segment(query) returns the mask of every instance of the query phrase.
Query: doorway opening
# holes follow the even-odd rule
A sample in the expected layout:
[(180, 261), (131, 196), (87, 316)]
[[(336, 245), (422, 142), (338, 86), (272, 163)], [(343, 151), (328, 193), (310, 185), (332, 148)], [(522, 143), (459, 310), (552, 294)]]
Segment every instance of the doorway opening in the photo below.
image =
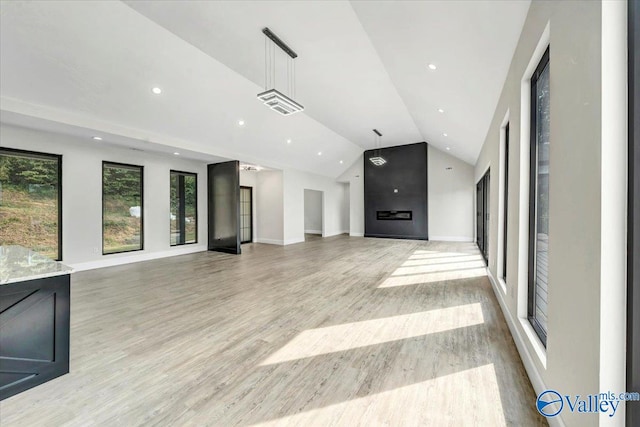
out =
[(304, 227), (305, 241), (308, 241), (318, 239), (324, 236), (323, 207), (323, 191), (304, 189)]

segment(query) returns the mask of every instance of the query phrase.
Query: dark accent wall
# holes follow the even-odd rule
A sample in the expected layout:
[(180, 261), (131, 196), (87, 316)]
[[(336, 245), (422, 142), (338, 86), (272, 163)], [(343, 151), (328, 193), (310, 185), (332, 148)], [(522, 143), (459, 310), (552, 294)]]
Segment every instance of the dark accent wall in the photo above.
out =
[(208, 250), (237, 254), (241, 254), (240, 229), (240, 200), (239, 161), (230, 161), (221, 163), (209, 164), (207, 181), (208, 197)]
[[(412, 144), (385, 148), (378, 150), (367, 150), (364, 154), (364, 194), (365, 216), (365, 237), (379, 237), (417, 239), (428, 240), (427, 181), (427, 144), (423, 142)], [(387, 162), (378, 167), (369, 160), (373, 157), (381, 157)]]
[[(628, 5), (628, 222), (628, 241), (627, 278), (628, 282), (627, 295), (627, 391), (640, 391), (640, 0), (629, 0)], [(626, 425), (631, 427), (640, 425), (640, 402), (634, 402), (628, 401), (626, 411), (627, 416)]]

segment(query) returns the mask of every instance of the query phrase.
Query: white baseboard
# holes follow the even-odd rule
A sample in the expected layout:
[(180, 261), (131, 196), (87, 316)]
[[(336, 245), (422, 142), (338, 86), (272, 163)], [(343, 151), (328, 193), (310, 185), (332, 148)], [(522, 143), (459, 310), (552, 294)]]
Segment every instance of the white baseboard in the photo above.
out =
[(208, 246), (201, 244), (199, 245), (194, 245), (176, 246), (167, 251), (151, 252), (138, 252), (130, 254), (122, 254), (104, 255), (100, 260), (67, 264), (76, 271), (82, 271), (125, 264), (162, 258), (173, 256), (182, 255), (206, 251)]
[[(517, 326), (518, 319), (514, 318), (508, 309), (498, 282), (494, 277), (488, 267), (486, 270), (494, 292), (502, 311), (526, 371), (536, 394), (537, 395), (548, 389), (545, 384), (534, 362), (533, 357), (529, 351), (525, 343), (525, 338)], [(559, 414), (555, 417), (546, 418), (550, 426), (555, 427), (567, 427)]]
[(298, 238), (288, 239), (284, 241), (284, 245), (289, 245), (299, 243), (301, 243), (305, 241), (304, 237), (300, 238)]
[(473, 238), (472, 237), (462, 236), (429, 236), (429, 240), (432, 241), (442, 241), (461, 242), (473, 242)]
[(351, 232), (350, 231), (349, 236), (354, 237), (364, 237), (364, 233), (361, 233)]
[(344, 234), (347, 232), (339, 231), (333, 231), (331, 232), (327, 232), (324, 237), (330, 237), (339, 235)]
[(257, 243), (269, 244), (276, 245), (282, 245), (284, 244), (283, 240), (274, 239), (258, 238), (256, 240)]
[(304, 233), (307, 234), (317, 234), (321, 235), (322, 233), (322, 231), (320, 230), (305, 230)]

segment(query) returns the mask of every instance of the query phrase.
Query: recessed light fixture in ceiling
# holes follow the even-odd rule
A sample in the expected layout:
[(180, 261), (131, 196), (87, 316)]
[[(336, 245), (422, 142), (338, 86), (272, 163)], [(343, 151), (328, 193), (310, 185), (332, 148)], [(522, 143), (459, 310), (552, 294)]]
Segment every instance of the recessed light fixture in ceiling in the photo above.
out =
[(179, 152), (175, 152), (173, 153), (175, 156), (179, 156), (181, 154)]
[(340, 160), (339, 163), (342, 164), (343, 164), (343, 160)]
[(449, 151), (450, 149), (450, 147), (446, 147), (446, 150)]
[(443, 136), (446, 137), (449, 135), (447, 133), (443, 133)]
[(152, 90), (153, 93), (157, 95), (161, 94), (162, 93), (162, 89), (158, 87), (153, 87)]
[(292, 140), (291, 139), (287, 139), (286, 143), (287, 141), (287, 144), (291, 144)]
[(318, 152), (317, 155), (320, 156), (322, 155), (322, 152)]
[(444, 113), (444, 110), (441, 108), (439, 108), (438, 111), (440, 113)]
[(101, 141), (104, 139), (101, 137), (97, 136), (93, 136), (92, 139), (97, 141)]
[(238, 126), (242, 126), (241, 127), (245, 125), (245, 121), (243, 119), (239, 119), (237, 122)]
[[(266, 26), (262, 31), (265, 36), (265, 91), (258, 94), (257, 97), (267, 106), (273, 110), (283, 115), (288, 115), (303, 111), (304, 107), (293, 99), (295, 96), (295, 61), (297, 54)], [(279, 91), (275, 88), (276, 84), (276, 53), (275, 46), (279, 47), (288, 56), (286, 66), (287, 95)], [(268, 39), (273, 43), (268, 45)]]
[(432, 64), (428, 64), (428, 68), (431, 70), (435, 70), (437, 69), (436, 65), (435, 65), (431, 63)]

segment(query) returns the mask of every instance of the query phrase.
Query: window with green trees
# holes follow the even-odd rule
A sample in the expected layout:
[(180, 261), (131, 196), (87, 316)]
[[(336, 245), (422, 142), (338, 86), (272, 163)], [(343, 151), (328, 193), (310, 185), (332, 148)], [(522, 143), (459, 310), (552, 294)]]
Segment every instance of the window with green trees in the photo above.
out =
[(177, 245), (188, 244), (197, 242), (197, 175), (193, 173), (174, 171), (170, 171), (170, 243), (172, 246)]
[(130, 251), (143, 250), (143, 167), (117, 163), (103, 162), (103, 254), (110, 254)]
[(0, 245), (21, 245), (56, 260), (62, 260), (62, 239), (61, 168), (62, 156), (4, 148), (0, 148)]

